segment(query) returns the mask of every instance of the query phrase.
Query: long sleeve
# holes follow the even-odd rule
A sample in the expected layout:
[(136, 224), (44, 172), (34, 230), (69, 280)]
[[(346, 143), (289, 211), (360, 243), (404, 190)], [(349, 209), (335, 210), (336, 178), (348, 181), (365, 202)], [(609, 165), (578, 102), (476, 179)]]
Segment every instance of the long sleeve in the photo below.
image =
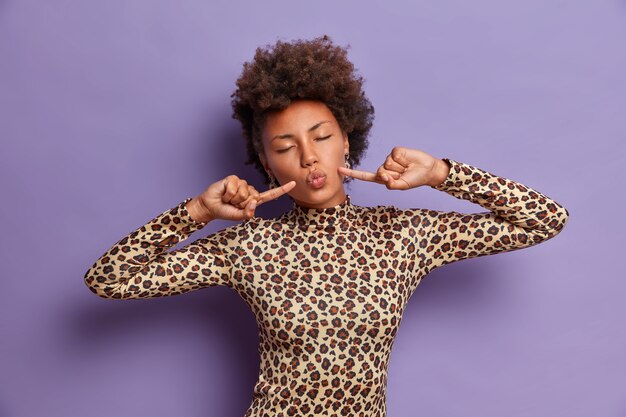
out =
[(490, 210), (474, 214), (425, 210), (422, 226), (426, 226), (426, 233), (419, 236), (418, 246), (427, 254), (422, 260), (429, 271), (440, 266), (468, 258), (472, 258), (525, 248), (538, 244), (554, 237), (564, 228), (570, 213), (557, 202), (536, 190), (507, 178), (500, 177), (476, 167), (447, 158), (443, 158), (450, 166), (449, 175), (442, 183), (432, 188), (445, 192), (459, 199), (468, 200)]
[(237, 256), (237, 234), (235, 225), (193, 242), (180, 249), (166, 253), (167, 249), (188, 238), (190, 234), (204, 227), (206, 223), (198, 222), (191, 218), (186, 208), (186, 203), (192, 198), (187, 198), (176, 206), (157, 216), (113, 245), (89, 268), (84, 277), (85, 283), (92, 292), (103, 298), (122, 299), (130, 299), (167, 296), (179, 294), (209, 286), (221, 285), (230, 286), (233, 262)]

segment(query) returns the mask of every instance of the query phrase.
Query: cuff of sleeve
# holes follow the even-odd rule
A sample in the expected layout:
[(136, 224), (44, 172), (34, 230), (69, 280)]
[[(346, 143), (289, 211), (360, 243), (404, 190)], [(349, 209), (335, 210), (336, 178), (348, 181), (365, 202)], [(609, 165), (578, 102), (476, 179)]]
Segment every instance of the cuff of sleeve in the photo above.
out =
[(189, 201), (193, 199), (193, 197), (188, 197), (179, 204), (179, 213), (180, 217), (186, 224), (194, 226), (200, 228), (206, 226), (209, 222), (201, 222), (196, 220), (191, 217), (187, 209), (186, 205)]
[(461, 171), (460, 167), (460, 163), (454, 160), (447, 158), (441, 158), (443, 161), (447, 162), (450, 167), (449, 173), (445, 180), (437, 186), (432, 186), (430, 187), (438, 190), (443, 191), (455, 185), (458, 178), (458, 175)]

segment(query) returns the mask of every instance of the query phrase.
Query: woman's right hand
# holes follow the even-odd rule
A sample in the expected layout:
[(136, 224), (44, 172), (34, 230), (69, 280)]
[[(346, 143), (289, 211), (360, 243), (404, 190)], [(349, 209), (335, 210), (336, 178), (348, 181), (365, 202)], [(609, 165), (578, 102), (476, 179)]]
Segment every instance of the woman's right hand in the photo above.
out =
[(278, 198), (295, 187), (295, 180), (278, 187), (260, 193), (243, 179), (241, 179), (235, 175), (230, 175), (225, 178), (212, 184), (201, 194), (195, 197), (187, 203), (187, 208), (190, 215), (196, 221), (207, 222), (215, 219), (236, 220), (242, 220), (254, 217), (254, 210), (261, 204)]

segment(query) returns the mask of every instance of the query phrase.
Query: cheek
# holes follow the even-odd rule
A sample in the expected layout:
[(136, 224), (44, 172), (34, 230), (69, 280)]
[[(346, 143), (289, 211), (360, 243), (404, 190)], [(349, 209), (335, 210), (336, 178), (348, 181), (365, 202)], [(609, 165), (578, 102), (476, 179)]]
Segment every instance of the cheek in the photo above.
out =
[(336, 154), (338, 155), (336, 161), (336, 166), (345, 166), (345, 155), (343, 152), (343, 148)]
[(296, 178), (298, 174), (301, 169), (298, 163), (291, 161), (283, 160), (278, 163), (275, 163), (273, 169), (274, 174), (285, 181), (289, 181)]

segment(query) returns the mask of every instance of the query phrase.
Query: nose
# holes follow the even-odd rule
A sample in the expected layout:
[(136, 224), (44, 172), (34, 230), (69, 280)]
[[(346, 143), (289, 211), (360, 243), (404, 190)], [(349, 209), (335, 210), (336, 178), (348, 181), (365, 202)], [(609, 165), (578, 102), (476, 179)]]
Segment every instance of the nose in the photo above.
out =
[(301, 162), (302, 166), (305, 167), (313, 166), (314, 164), (318, 162), (318, 157), (312, 146), (308, 145), (304, 145), (302, 149)]

